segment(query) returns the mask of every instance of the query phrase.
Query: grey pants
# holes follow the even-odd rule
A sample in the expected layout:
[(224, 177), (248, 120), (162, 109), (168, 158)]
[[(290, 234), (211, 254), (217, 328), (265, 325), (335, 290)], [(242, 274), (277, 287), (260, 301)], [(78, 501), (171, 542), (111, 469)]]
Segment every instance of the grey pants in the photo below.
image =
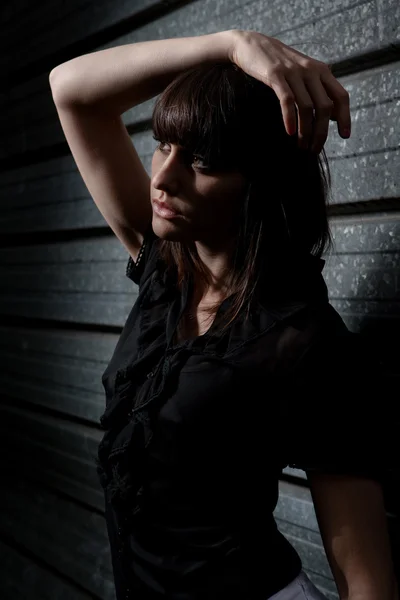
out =
[(327, 600), (326, 596), (323, 595), (310, 580), (303, 570), (291, 583), (277, 593), (270, 597), (268, 600)]

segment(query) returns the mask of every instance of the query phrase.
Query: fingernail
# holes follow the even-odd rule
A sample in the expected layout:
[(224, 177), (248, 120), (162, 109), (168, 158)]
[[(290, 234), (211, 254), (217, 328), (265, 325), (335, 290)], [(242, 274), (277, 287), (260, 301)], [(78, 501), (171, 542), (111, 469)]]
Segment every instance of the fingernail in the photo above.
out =
[(351, 133), (351, 132), (350, 128), (345, 127), (343, 130), (343, 136), (346, 137), (350, 137)]

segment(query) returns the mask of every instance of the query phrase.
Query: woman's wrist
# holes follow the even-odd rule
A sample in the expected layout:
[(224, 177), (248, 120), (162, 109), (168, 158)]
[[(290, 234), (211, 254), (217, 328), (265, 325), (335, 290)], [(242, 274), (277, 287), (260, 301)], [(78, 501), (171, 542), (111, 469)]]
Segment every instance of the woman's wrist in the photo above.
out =
[(227, 30), (221, 31), (210, 35), (220, 38), (222, 41), (220, 48), (221, 48), (221, 59), (224, 60), (225, 59), (230, 62), (235, 63), (235, 48), (241, 34), (240, 32), (241, 30), (236, 29)]

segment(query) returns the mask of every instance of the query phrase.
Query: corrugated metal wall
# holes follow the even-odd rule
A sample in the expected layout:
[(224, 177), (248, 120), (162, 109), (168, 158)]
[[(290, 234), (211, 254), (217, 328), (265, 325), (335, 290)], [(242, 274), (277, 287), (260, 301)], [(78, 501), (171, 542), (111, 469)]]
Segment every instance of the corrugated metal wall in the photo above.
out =
[[(0, 564), (1, 598), (13, 600), (114, 598), (110, 561), (102, 508), (102, 498), (95, 472), (94, 458), (101, 433), (97, 424), (105, 402), (100, 378), (137, 293), (125, 275), (127, 254), (104, 221), (85, 188), (64, 139), (51, 96), (47, 75), (54, 66), (74, 56), (106, 47), (150, 39), (187, 36), (231, 28), (254, 29), (275, 37), (331, 64), (351, 96), (353, 135), (348, 141), (340, 139), (334, 127), (326, 147), (333, 173), (332, 225), (336, 244), (335, 252), (328, 258), (325, 273), (333, 303), (353, 329), (375, 337), (392, 369), (397, 369), (399, 329), (400, 181), (400, 6), (397, 0), (270, 0), (198, 0), (194, 2), (145, 0), (71, 0), (67, 2), (15, 0), (0, 9), (2, 28), (0, 60), (1, 111), (0, 188), (1, 281), (0, 316), (1, 387), (2, 491), (0, 495)], [(280, 527), (298, 549), (312, 578), (332, 599), (337, 596), (322, 546), (309, 494), (301, 473), (288, 470), (282, 483), (277, 516)], [(149, 129), (152, 100), (126, 113), (123, 118), (148, 171), (154, 144)], [(394, 544), (400, 541), (396, 516), (398, 495), (392, 481), (386, 491)]]

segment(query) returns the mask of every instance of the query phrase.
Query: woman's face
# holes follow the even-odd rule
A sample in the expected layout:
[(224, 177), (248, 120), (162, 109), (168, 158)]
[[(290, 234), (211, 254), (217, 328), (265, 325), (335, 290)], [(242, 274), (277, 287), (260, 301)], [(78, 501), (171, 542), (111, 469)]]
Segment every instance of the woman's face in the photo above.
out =
[(213, 246), (222, 244), (234, 235), (235, 219), (246, 189), (246, 178), (239, 172), (213, 170), (208, 168), (199, 157), (187, 154), (182, 148), (174, 144), (160, 143), (153, 154), (151, 173), (151, 196), (153, 215), (152, 223), (155, 234), (160, 238), (175, 241), (196, 241)]

